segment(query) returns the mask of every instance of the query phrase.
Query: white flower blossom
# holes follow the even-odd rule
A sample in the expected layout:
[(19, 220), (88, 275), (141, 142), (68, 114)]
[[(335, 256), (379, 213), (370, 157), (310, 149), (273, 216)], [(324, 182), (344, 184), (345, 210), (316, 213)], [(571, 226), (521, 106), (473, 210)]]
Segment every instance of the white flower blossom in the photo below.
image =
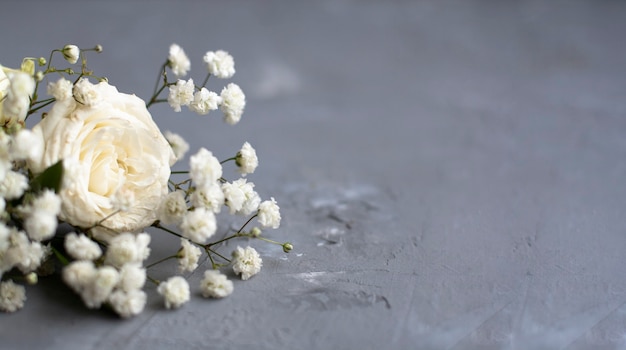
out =
[(186, 75), (190, 69), (190, 61), (184, 51), (180, 46), (176, 44), (172, 44), (169, 49), (168, 64), (176, 76), (181, 77)]
[(144, 285), (147, 277), (146, 273), (146, 269), (142, 267), (142, 265), (138, 263), (129, 263), (122, 266), (119, 272), (120, 276), (119, 281), (117, 287), (122, 290), (128, 292), (132, 290), (137, 290), (142, 289)]
[(10, 148), (10, 155), (13, 160), (22, 160), (39, 161), (43, 155), (44, 145), (44, 141), (40, 134), (34, 132), (28, 129), (23, 129), (13, 136)]
[(223, 298), (231, 294), (232, 294), (234, 288), (232, 281), (228, 280), (226, 276), (217, 270), (208, 270), (204, 272), (204, 277), (201, 281), (200, 286), (201, 292), (203, 297), (208, 298)]
[(195, 270), (198, 266), (199, 257), (202, 255), (202, 251), (188, 240), (181, 237), (181, 248), (177, 255), (178, 259), (179, 271), (184, 272), (186, 271), (191, 272)]
[(23, 124), (30, 107), (30, 98), (34, 91), (36, 85), (32, 76), (26, 73), (19, 71), (10, 71), (6, 76), (10, 82), (5, 96), (0, 97), (3, 98), (2, 103), (2, 110), (0, 113), (0, 124), (9, 127), (18, 124)]
[(62, 272), (62, 276), (65, 283), (76, 292), (80, 294), (95, 278), (97, 274), (97, 270), (93, 262), (89, 260), (77, 260), (64, 267)]
[(132, 290), (127, 292), (120, 290), (115, 290), (109, 295), (108, 301), (115, 312), (123, 318), (128, 318), (140, 314), (144, 309), (147, 299), (146, 293), (141, 290)]
[(15, 284), (13, 281), (9, 280), (0, 283), (0, 310), (7, 312), (14, 312), (22, 308), (26, 299), (25, 289), (23, 286)]
[(157, 217), (163, 224), (167, 225), (174, 224), (178, 224), (181, 222), (184, 215), (187, 211), (187, 205), (185, 201), (185, 196), (184, 192), (180, 190), (178, 190), (169, 193), (161, 203), (159, 207)]
[(83, 234), (79, 234), (72, 232), (65, 235), (64, 245), (65, 249), (70, 256), (75, 259), (80, 260), (93, 260), (97, 259), (102, 256), (102, 251), (99, 245), (94, 241), (89, 238)]
[(78, 61), (80, 54), (80, 50), (76, 45), (72, 45), (68, 44), (67, 46), (66, 44), (62, 50), (62, 53), (64, 57), (70, 64), (74, 64)]
[(24, 192), (28, 187), (28, 180), (26, 176), (20, 173), (13, 171), (8, 171), (6, 174), (4, 179), (0, 185), (0, 195), (6, 199), (10, 200), (20, 198)]
[(189, 301), (190, 297), (190, 290), (188, 282), (184, 278), (180, 276), (175, 276), (170, 278), (165, 282), (160, 283), (157, 290), (164, 298), (165, 306), (168, 309), (173, 308), (177, 308)]
[(232, 254), (233, 259), (232, 262), (233, 266), (233, 270), (236, 274), (240, 274), (242, 280), (246, 280), (256, 274), (261, 270), (262, 264), (262, 260), (259, 255), (257, 251), (253, 248), (249, 246), (245, 248), (238, 246)]
[(236, 156), (236, 163), (239, 168), (239, 172), (243, 175), (250, 174), (254, 172), (258, 165), (258, 160), (255, 149), (246, 141)]
[(57, 219), (56, 215), (52, 215), (48, 213), (42, 211), (38, 211), (26, 217), (24, 224), (24, 228), (28, 234), (31, 239), (35, 241), (42, 241), (53, 237), (56, 231), (57, 225)]
[(182, 136), (172, 132), (166, 131), (164, 135), (166, 139), (172, 148), (177, 160), (181, 160), (189, 149), (189, 145)]
[(239, 86), (233, 83), (230, 83), (222, 90), (220, 96), (222, 100), (220, 107), (225, 116), (225, 121), (229, 124), (233, 125), (238, 123), (240, 120), (244, 110), (246, 102), (244, 93)]
[(14, 230), (10, 230), (9, 239), (9, 248), (0, 257), (0, 272), (9, 271), (12, 267), (16, 267), (25, 274), (33, 271), (39, 267), (49, 252), (49, 250), (38, 242), (31, 242), (25, 232)]
[(52, 96), (58, 101), (64, 101), (72, 98), (73, 94), (73, 84), (68, 80), (64, 78), (61, 78), (55, 82), (49, 82), (47, 86), (47, 93)]
[(85, 305), (89, 308), (95, 309), (100, 307), (102, 303), (106, 301), (118, 283), (119, 279), (119, 274), (117, 270), (110, 266), (105, 266), (98, 268), (94, 277), (89, 283), (87, 283), (79, 293), (81, 296)]
[(227, 51), (219, 50), (214, 52), (212, 51), (206, 52), (203, 59), (206, 64), (208, 72), (220, 79), (231, 78), (235, 74), (234, 59)]
[(223, 171), (222, 166), (217, 158), (211, 152), (204, 148), (201, 148), (197, 153), (190, 157), (190, 176), (196, 185), (201, 186), (208, 183), (213, 183), (219, 180), (222, 176)]
[(105, 256), (105, 263), (119, 268), (128, 263), (140, 263), (147, 258), (150, 252), (148, 245), (150, 241), (150, 236), (146, 233), (135, 234), (129, 233), (122, 233), (112, 238), (109, 242), (109, 246)]
[(258, 221), (261, 226), (265, 228), (270, 228), (277, 229), (280, 225), (281, 219), (280, 208), (277, 204), (274, 198), (272, 196), (271, 200), (267, 200), (263, 202), (259, 205), (258, 216)]
[(202, 185), (197, 186), (195, 190), (191, 196), (191, 202), (194, 207), (202, 207), (210, 210), (215, 213), (219, 213), (223, 204), (225, 199), (224, 194), (220, 185), (216, 182), (212, 183), (206, 183)]
[(41, 212), (55, 216), (58, 215), (61, 209), (61, 199), (54, 191), (49, 189), (45, 189), (34, 199), (30, 206), (31, 210), (31, 213)]
[(210, 91), (206, 88), (202, 87), (200, 91), (195, 91), (193, 101), (190, 103), (189, 108), (192, 111), (200, 115), (207, 115), (210, 111), (218, 109), (219, 105), (222, 101), (221, 97), (214, 92)]
[(187, 81), (181, 80), (179, 79), (175, 85), (169, 87), (169, 93), (167, 98), (169, 105), (173, 108), (175, 112), (180, 112), (182, 106), (188, 106), (192, 102), (194, 98), (194, 94), (195, 86), (192, 78)]
[(254, 183), (250, 182), (243, 178), (242, 178), (230, 183), (226, 183), (222, 184), (222, 188), (225, 198), (225, 204), (230, 208), (230, 214), (248, 215), (258, 210), (258, 207), (261, 201), (260, 197), (256, 191), (254, 191)]
[(114, 210), (124, 212), (128, 211), (132, 208), (135, 203), (135, 193), (126, 186), (120, 186), (114, 194), (109, 199)]
[(73, 95), (75, 100), (80, 104), (88, 107), (92, 107), (96, 105), (102, 101), (102, 97), (99, 92), (98, 88), (93, 84), (86, 78), (82, 78), (73, 86)]
[(214, 234), (217, 228), (216, 219), (214, 213), (204, 208), (196, 208), (192, 211), (188, 211), (183, 218), (182, 222), (180, 225), (184, 237), (198, 243), (203, 243)]

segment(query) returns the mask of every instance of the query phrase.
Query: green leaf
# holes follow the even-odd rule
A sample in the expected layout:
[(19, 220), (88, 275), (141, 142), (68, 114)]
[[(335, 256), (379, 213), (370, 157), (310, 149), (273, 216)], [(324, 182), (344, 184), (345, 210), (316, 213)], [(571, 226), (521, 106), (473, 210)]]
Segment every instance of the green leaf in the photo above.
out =
[(31, 190), (36, 193), (44, 190), (45, 189), (49, 189), (54, 190), (57, 194), (59, 191), (61, 186), (64, 173), (63, 163), (61, 159), (55, 164), (49, 167), (31, 181), (30, 186)]

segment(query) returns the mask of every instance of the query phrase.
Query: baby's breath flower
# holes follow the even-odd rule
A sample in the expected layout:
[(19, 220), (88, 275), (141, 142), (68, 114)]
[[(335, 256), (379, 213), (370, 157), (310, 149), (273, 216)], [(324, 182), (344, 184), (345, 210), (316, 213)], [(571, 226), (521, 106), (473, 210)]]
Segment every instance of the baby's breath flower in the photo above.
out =
[(258, 165), (258, 160), (255, 149), (246, 141), (236, 156), (236, 163), (239, 168), (239, 172), (243, 175), (250, 174), (254, 172)]
[(220, 96), (222, 100), (220, 107), (225, 116), (225, 121), (229, 124), (233, 125), (238, 123), (240, 120), (244, 110), (246, 102), (244, 93), (239, 86), (233, 83), (230, 83), (222, 90)]
[(180, 228), (183, 232), (183, 236), (198, 243), (203, 243), (215, 233), (217, 226), (215, 216), (212, 212), (204, 208), (197, 208), (192, 211), (188, 211), (183, 218)]
[(184, 51), (180, 46), (176, 44), (172, 44), (169, 49), (168, 64), (172, 71), (176, 76), (181, 77), (185, 76), (188, 72), (190, 68), (190, 61)]
[(190, 290), (188, 282), (184, 278), (180, 276), (175, 276), (170, 278), (165, 282), (160, 283), (157, 290), (164, 298), (165, 306), (167, 309), (180, 307), (190, 299)]
[(122, 290), (115, 290), (109, 295), (108, 301), (115, 312), (123, 318), (128, 318), (137, 315), (142, 312), (145, 306), (147, 298), (146, 293), (141, 290), (133, 290), (126, 292)]
[(196, 246), (192, 244), (188, 239), (181, 238), (181, 248), (177, 254), (179, 266), (179, 271), (184, 272), (186, 271), (191, 272), (195, 270), (198, 266), (198, 260), (202, 253), (200, 249)]
[(38, 196), (34, 198), (30, 206), (32, 209), (30, 213), (41, 212), (55, 216), (59, 214), (61, 207), (61, 199), (54, 191), (49, 189), (44, 189)]
[(140, 263), (147, 258), (150, 252), (148, 245), (150, 241), (150, 236), (146, 233), (135, 234), (129, 233), (123, 233), (114, 237), (110, 240), (108, 249), (105, 255), (105, 263), (119, 268), (128, 263)]
[(53, 237), (56, 231), (57, 225), (57, 219), (56, 215), (52, 215), (43, 211), (37, 211), (32, 214), (27, 216), (24, 222), (24, 228), (28, 234), (31, 239), (35, 241), (42, 241)]
[(55, 82), (49, 82), (47, 86), (47, 93), (52, 96), (58, 101), (64, 101), (72, 97), (73, 84), (68, 80), (64, 78), (61, 78)]
[(69, 255), (75, 259), (80, 260), (94, 260), (98, 258), (102, 255), (102, 251), (99, 245), (94, 241), (89, 238), (83, 234), (79, 234), (72, 232), (65, 236), (64, 245), (65, 249)]
[(200, 287), (203, 297), (208, 298), (223, 298), (229, 295), (233, 292), (233, 285), (232, 281), (228, 280), (226, 276), (217, 270), (207, 270), (204, 274), (204, 278), (201, 280)]
[(25, 290), (23, 286), (15, 284), (13, 281), (9, 280), (0, 283), (0, 310), (7, 312), (14, 312), (22, 308), (26, 299)]
[(75, 45), (71, 45), (67, 45), (66, 44), (62, 50), (62, 53), (64, 57), (70, 64), (74, 64), (78, 61), (80, 53), (80, 49)]
[(271, 200), (267, 200), (263, 202), (259, 205), (258, 216), (258, 221), (261, 226), (265, 228), (271, 228), (275, 229), (279, 227), (281, 220), (280, 209), (276, 202), (272, 196)]
[(99, 308), (108, 298), (118, 283), (119, 279), (119, 274), (117, 270), (110, 266), (104, 266), (97, 269), (95, 276), (91, 282), (85, 285), (80, 294), (86, 306), (93, 309)]
[(24, 192), (28, 187), (28, 181), (27, 177), (20, 173), (13, 171), (8, 171), (6, 174), (4, 179), (0, 185), (0, 195), (6, 199), (10, 200), (20, 198)]
[(221, 97), (214, 92), (210, 91), (206, 88), (202, 87), (200, 91), (195, 92), (193, 100), (189, 105), (189, 109), (196, 113), (200, 115), (204, 115), (208, 114), (212, 110), (217, 110), (221, 101)]
[(13, 136), (10, 148), (10, 154), (13, 160), (29, 160), (37, 163), (42, 157), (44, 149), (44, 141), (40, 134), (34, 132), (28, 129), (21, 129), (18, 133)]
[(166, 225), (174, 224), (178, 224), (181, 222), (184, 215), (187, 211), (187, 205), (185, 201), (185, 195), (183, 191), (177, 190), (169, 193), (161, 203), (159, 207), (157, 216), (162, 223)]
[(215, 183), (217, 181), (222, 177), (223, 169), (218, 159), (211, 152), (204, 148), (201, 148), (197, 153), (190, 157), (190, 176), (196, 185), (201, 186), (207, 184)]
[(248, 215), (258, 210), (258, 207), (260, 203), (260, 198), (258, 194), (254, 189), (254, 183), (250, 182), (243, 178), (241, 178), (231, 183), (226, 183), (222, 184), (222, 188), (225, 198), (225, 204), (230, 208), (230, 214), (235, 214)]
[(176, 84), (169, 87), (169, 93), (167, 98), (169, 105), (173, 108), (175, 112), (180, 112), (182, 106), (187, 106), (193, 101), (194, 97), (194, 92), (195, 86), (192, 78), (187, 81), (181, 80), (179, 79)]
[(65, 283), (76, 292), (80, 294), (85, 288), (88, 285), (94, 280), (97, 274), (97, 270), (93, 262), (89, 260), (77, 260), (64, 267), (62, 272), (62, 276)]
[(214, 52), (212, 51), (206, 52), (203, 59), (206, 64), (208, 72), (218, 78), (231, 78), (235, 74), (234, 59), (227, 51), (219, 50)]
[(8, 89), (5, 96), (1, 96), (3, 99), (0, 123), (6, 126), (12, 126), (16, 124), (23, 124), (30, 107), (30, 100), (35, 88), (35, 81), (31, 75), (20, 71), (15, 71), (6, 74), (8, 81)]
[(253, 248), (249, 246), (245, 248), (238, 246), (232, 254), (233, 259), (232, 262), (233, 266), (233, 270), (236, 274), (240, 274), (242, 280), (246, 280), (256, 274), (261, 270), (262, 264), (262, 260), (259, 255), (257, 251)]
[(73, 96), (76, 102), (85, 106), (95, 106), (100, 102), (102, 98), (98, 91), (90, 81), (86, 78), (82, 78), (73, 86)]
[(191, 202), (194, 207), (203, 207), (214, 212), (215, 213), (219, 213), (224, 202), (224, 194), (220, 186), (217, 182), (209, 183), (197, 186), (195, 190), (191, 196)]
[(7, 271), (14, 267), (17, 268), (25, 274), (33, 271), (39, 267), (47, 255), (49, 250), (38, 242), (31, 242), (25, 232), (10, 229), (8, 237), (8, 246), (5, 244), (5, 250), (0, 255), (0, 273)]
[(181, 160), (189, 149), (189, 145), (181, 135), (168, 131), (164, 131), (164, 135), (166, 139), (172, 148), (177, 160)]
[(127, 292), (133, 290), (137, 290), (142, 289), (144, 285), (147, 277), (145, 268), (143, 268), (141, 264), (137, 263), (129, 263), (123, 265), (119, 271), (120, 275), (119, 281), (116, 287)]
[(124, 186), (120, 186), (112, 197), (110, 197), (111, 204), (114, 210), (118, 211), (122, 211), (122, 212), (130, 210), (134, 204), (135, 200), (135, 193), (131, 190)]

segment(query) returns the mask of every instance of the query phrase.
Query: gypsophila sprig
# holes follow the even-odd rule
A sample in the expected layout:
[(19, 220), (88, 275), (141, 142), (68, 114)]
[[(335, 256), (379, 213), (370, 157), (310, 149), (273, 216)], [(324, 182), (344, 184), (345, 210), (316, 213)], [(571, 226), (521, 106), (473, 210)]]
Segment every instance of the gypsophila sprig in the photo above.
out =
[[(224, 50), (206, 51), (201, 77), (181, 79), (191, 73), (191, 61), (181, 46), (173, 43), (164, 56), (151, 96), (145, 100), (111, 85), (104, 75), (95, 74), (87, 65), (88, 55), (104, 52), (101, 45), (85, 48), (69, 43), (51, 51), (48, 57), (25, 57), (17, 68), (0, 67), (0, 311), (14, 312), (22, 308), (27, 298), (23, 283), (35, 286), (43, 276), (59, 276), (89, 309), (109, 308), (123, 318), (132, 317), (142, 312), (148, 303), (146, 288), (155, 288), (168, 310), (184, 307), (192, 295), (188, 281), (182, 276), (162, 276), (163, 270), (155, 267), (175, 259), (179, 273), (191, 273), (204, 264), (206, 271), (200, 283), (200, 293), (207, 298), (222, 298), (233, 294), (234, 284), (219, 270), (229, 268), (244, 281), (259, 273), (263, 263), (259, 252), (251, 247), (238, 247), (230, 254), (224, 251), (230, 240), (256, 240), (280, 246), (285, 253), (293, 250), (292, 243), (272, 240), (258, 227), (246, 228), (255, 219), (263, 229), (280, 227), (281, 216), (276, 199), (262, 200), (253, 183), (245, 178), (226, 179), (228, 164), (242, 177), (254, 173), (259, 163), (256, 151), (248, 142), (224, 159), (203, 146), (190, 156), (188, 164), (181, 164), (191, 145), (180, 135), (172, 131), (161, 132), (148, 109), (155, 104), (166, 103), (176, 112), (190, 111), (197, 115), (207, 115), (220, 109), (226, 123), (233, 125), (241, 120), (246, 104), (244, 91), (235, 82), (219, 83), (235, 76), (234, 58)], [(150, 244), (164, 236), (177, 237), (168, 254), (152, 258)], [(239, 229), (231, 230), (232, 222), (220, 224), (223, 207), (240, 223)], [(38, 122), (28, 128), (26, 120), (36, 114)], [(213, 77), (219, 79), (217, 86), (209, 87)], [(171, 170), (174, 163), (187, 170)], [(59, 230), (60, 225), (71, 228), (70, 232)]]

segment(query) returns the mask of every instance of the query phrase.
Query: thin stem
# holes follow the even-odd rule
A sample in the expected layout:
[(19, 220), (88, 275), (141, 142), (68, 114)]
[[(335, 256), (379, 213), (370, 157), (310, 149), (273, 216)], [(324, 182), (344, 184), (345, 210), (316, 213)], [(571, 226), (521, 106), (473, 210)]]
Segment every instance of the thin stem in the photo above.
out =
[(159, 260), (146, 266), (145, 268), (148, 269), (156, 265), (166, 261), (174, 258), (178, 258), (178, 256), (176, 255), (172, 255)]
[(233, 157), (226, 159), (220, 162), (220, 164), (223, 164), (227, 162), (232, 160), (236, 160), (238, 158), (234, 157)]
[(216, 269), (218, 267), (210, 253), (210, 249), (209, 251), (207, 247), (207, 249), (206, 252), (210, 260), (212, 265), (212, 269)]
[(254, 237), (254, 238), (262, 240), (266, 242), (275, 244), (283, 246), (282, 245), (284, 244), (273, 240), (271, 240), (261, 236), (257, 236), (259, 237)]
[(207, 253), (210, 257), (209, 251), (210, 252), (215, 254), (226, 261), (230, 263), (231, 261), (231, 260), (222, 255), (216, 251), (206, 247)]
[[(167, 228), (163, 226), (159, 223), (155, 224), (153, 224), (153, 227), (155, 227), (167, 232), (180, 238), (187, 238), (180, 234)], [(197, 245), (202, 246), (202, 245), (196, 243)], [(194, 243), (196, 242), (191, 241)]]
[(52, 251), (60, 262), (65, 266), (69, 265), (69, 261), (68, 260), (61, 252), (57, 250), (54, 246), (50, 245)]
[(189, 173), (188, 169), (187, 171), (172, 171), (171, 174), (187, 174)]
[[(28, 111), (28, 115), (32, 114), (43, 108), (51, 104), (56, 100), (54, 98), (50, 100), (39, 106)], [(42, 102), (44, 101), (38, 101), (34, 104), (37, 104)]]
[(201, 86), (201, 88), (206, 86), (207, 83), (211, 75), (212, 74), (208, 73)]
[(151, 277), (152, 276), (147, 275), (146, 278), (157, 286), (161, 283), (160, 281), (156, 279)]

